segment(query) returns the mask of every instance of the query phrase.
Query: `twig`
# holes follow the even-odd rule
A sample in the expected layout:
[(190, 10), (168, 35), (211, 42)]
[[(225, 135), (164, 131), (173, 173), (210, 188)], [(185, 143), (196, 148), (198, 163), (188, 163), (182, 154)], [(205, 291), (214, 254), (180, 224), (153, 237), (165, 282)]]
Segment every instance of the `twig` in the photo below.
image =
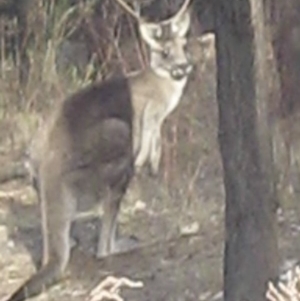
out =
[(300, 294), (299, 290), (300, 280), (300, 267), (298, 266), (294, 269), (294, 273), (291, 271), (288, 272), (287, 277), (287, 283), (279, 282), (276, 288), (272, 282), (268, 282), (268, 289), (266, 293), (266, 298), (270, 301), (300, 301)]
[[(129, 5), (126, 1), (120, 0), (116, 0), (122, 8), (126, 11), (134, 18), (139, 22), (145, 22), (144, 18)], [(178, 12), (173, 16), (166, 20), (159, 22), (160, 24), (165, 25), (171, 24), (174, 20), (175, 19), (182, 15), (187, 9), (190, 4), (191, 0), (185, 0)]]
[(143, 287), (143, 282), (139, 281), (133, 281), (129, 279), (124, 277), (120, 278), (118, 278), (111, 276), (109, 276), (101, 282), (90, 294), (90, 298), (87, 300), (90, 301), (113, 300), (118, 301), (124, 301), (124, 299), (119, 295), (120, 293), (120, 288), (123, 286), (131, 288), (139, 288)]

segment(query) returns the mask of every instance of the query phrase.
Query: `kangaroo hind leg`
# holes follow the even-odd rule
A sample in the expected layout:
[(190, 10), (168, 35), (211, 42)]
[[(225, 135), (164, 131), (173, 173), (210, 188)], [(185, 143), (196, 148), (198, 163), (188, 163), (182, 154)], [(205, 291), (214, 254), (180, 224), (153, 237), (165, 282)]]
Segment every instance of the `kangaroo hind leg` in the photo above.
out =
[(103, 216), (101, 224), (101, 228), (99, 234), (97, 250), (97, 257), (99, 258), (104, 257), (112, 253), (115, 246), (117, 227), (117, 219), (118, 215), (122, 196), (120, 196), (113, 198), (111, 193), (108, 194), (110, 195), (103, 200)]
[(43, 245), (43, 265), (41, 269), (24, 283), (7, 301), (19, 301), (37, 295), (60, 279), (68, 263), (70, 254), (70, 243), (69, 238), (71, 223), (73, 216), (73, 200), (69, 200), (65, 199), (61, 189), (50, 189), (52, 183), (47, 183), (45, 187), (41, 186), (41, 203), (42, 223)]

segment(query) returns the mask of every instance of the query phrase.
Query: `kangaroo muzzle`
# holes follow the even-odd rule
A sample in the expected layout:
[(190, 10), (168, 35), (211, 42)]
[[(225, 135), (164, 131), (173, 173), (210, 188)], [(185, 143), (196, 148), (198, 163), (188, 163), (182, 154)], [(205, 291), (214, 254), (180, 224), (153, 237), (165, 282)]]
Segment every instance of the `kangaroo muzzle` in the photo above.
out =
[(185, 63), (183, 64), (179, 64), (175, 66), (171, 69), (171, 73), (170, 73), (173, 79), (178, 80), (180, 80), (188, 76), (191, 72), (193, 68), (192, 64), (190, 63)]

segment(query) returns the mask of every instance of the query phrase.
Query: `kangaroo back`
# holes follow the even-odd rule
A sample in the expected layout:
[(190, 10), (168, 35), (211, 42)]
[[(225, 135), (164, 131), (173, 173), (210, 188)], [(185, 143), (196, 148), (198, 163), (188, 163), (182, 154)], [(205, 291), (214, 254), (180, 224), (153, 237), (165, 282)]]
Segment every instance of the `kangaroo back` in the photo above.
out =
[[(38, 294), (60, 279), (69, 260), (70, 248), (69, 238), (70, 226), (77, 203), (84, 193), (89, 193), (96, 198), (103, 198), (104, 206), (108, 211), (109, 220), (102, 225), (103, 230), (102, 253), (108, 253), (115, 225), (115, 220), (121, 199), (126, 190), (133, 173), (132, 124), (132, 109), (130, 93), (126, 79), (119, 79), (92, 86), (78, 92), (63, 102), (57, 111), (51, 127), (47, 132), (44, 147), (39, 155), (38, 171), (39, 183), (39, 191), (41, 199), (43, 237), (44, 245), (43, 267), (27, 281), (10, 297), (7, 301), (20, 301)], [(112, 207), (117, 209), (112, 211)]]

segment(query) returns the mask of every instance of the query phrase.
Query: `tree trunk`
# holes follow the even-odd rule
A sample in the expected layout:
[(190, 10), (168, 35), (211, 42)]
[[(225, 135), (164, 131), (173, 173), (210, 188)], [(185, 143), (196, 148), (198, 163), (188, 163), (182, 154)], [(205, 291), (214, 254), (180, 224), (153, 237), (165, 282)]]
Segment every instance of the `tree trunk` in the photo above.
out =
[(282, 96), (279, 108), (279, 113), (281, 117), (289, 117), (296, 112), (299, 112), (299, 101), (300, 87), (299, 83), (300, 73), (300, 4), (299, 0), (279, 1), (273, 1), (271, 6), (269, 19), (273, 30), (273, 42), (276, 58), (278, 62), (278, 69), (280, 77), (280, 81)]
[(269, 17), (269, 21), (273, 30), (273, 42), (274, 52), (277, 62), (281, 91), (281, 97), (277, 105), (275, 112), (280, 118), (278, 124), (277, 146), (278, 152), (278, 168), (280, 172), (280, 186), (286, 188), (282, 190), (283, 194), (289, 186), (289, 197), (297, 201), (299, 197), (300, 169), (299, 170), (300, 158), (299, 129), (300, 115), (300, 100), (299, 102), (300, 88), (299, 82), (300, 74), (300, 0), (294, 0), (285, 1), (275, 0), (266, 0), (271, 2)]
[(217, 92), (219, 111), (219, 143), (223, 163), (226, 198), (224, 278), (224, 299), (230, 301), (256, 301), (265, 300), (266, 282), (277, 275), (278, 256), (276, 220), (276, 193), (273, 176), (272, 146), (268, 112), (269, 99), (272, 94), (270, 82), (271, 72), (269, 61), (269, 39), (265, 26), (263, 0), (224, 0), (216, 2), (216, 41), (218, 74), (217, 75)]

